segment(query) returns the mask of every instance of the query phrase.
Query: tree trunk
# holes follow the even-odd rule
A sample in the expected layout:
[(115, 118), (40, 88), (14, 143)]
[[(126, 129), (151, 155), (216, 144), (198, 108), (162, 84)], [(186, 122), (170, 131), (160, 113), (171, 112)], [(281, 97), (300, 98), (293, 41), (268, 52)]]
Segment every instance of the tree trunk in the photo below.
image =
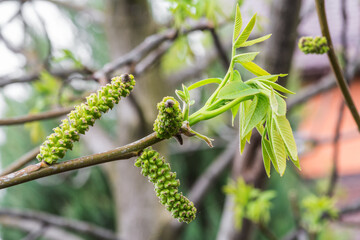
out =
[[(161, 223), (166, 221), (170, 217), (162, 207), (159, 202), (155, 194), (153, 185), (144, 177), (140, 174), (140, 170), (134, 166), (134, 160), (116, 162), (108, 165), (106, 169), (112, 183), (113, 192), (116, 204), (117, 228), (120, 236), (124, 239), (143, 240), (151, 239), (157, 232), (160, 227)], [(128, 98), (121, 102), (117, 108), (118, 118), (118, 144), (122, 145), (139, 138), (143, 136), (151, 131), (153, 122), (157, 113), (156, 107), (156, 103), (160, 101), (166, 88), (155, 67), (152, 72), (144, 75), (141, 79), (135, 76), (137, 83), (132, 94), (133, 102)], [(152, 32), (153, 24), (147, 0), (109, 0), (106, 26), (109, 42), (109, 48), (111, 56), (114, 59), (128, 52), (143, 40), (148, 35)], [(143, 117), (139, 117), (138, 111), (142, 111)], [(140, 103), (135, 110), (135, 101)], [(144, 132), (145, 128), (149, 132)], [(157, 82), (154, 83), (155, 78)]]

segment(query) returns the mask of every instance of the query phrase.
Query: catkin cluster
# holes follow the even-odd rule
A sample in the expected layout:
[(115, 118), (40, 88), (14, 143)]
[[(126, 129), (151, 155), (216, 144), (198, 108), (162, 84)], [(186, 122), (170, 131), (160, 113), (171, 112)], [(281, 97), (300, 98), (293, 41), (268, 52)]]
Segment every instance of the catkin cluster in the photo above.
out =
[(73, 142), (78, 141), (80, 137), (79, 134), (84, 134), (95, 122), (95, 120), (100, 118), (102, 113), (104, 113), (111, 109), (120, 101), (121, 97), (127, 97), (135, 85), (134, 77), (132, 75), (124, 74), (119, 77), (112, 78), (111, 84), (102, 87), (96, 94), (94, 93), (87, 97), (87, 102), (75, 107), (75, 109), (68, 114), (68, 119), (64, 119), (60, 125), (60, 126), (53, 129), (54, 133), (50, 134), (40, 148), (40, 152), (37, 156), (38, 161), (44, 161), (49, 164), (51, 164), (64, 157), (65, 154), (68, 149), (72, 150)]
[(141, 172), (144, 176), (148, 176), (149, 181), (154, 183), (156, 194), (159, 198), (161, 203), (165, 206), (167, 210), (171, 212), (173, 217), (177, 219), (180, 222), (184, 222), (189, 223), (195, 218), (196, 214), (196, 209), (193, 203), (180, 193), (178, 192), (178, 188), (180, 184), (179, 180), (175, 178), (177, 173), (171, 172), (170, 165), (165, 162), (164, 158), (159, 156), (159, 153), (153, 150), (149, 147), (143, 151), (142, 155), (139, 157), (135, 163), (135, 166), (142, 168)]
[(183, 118), (179, 102), (172, 97), (163, 97), (163, 100), (157, 104), (158, 115), (155, 121), (153, 130), (157, 133), (157, 137), (163, 139), (170, 138), (175, 135), (179, 132), (182, 125)]
[(299, 39), (298, 45), (300, 50), (306, 54), (323, 54), (327, 52), (328, 52), (329, 49), (326, 38), (324, 37), (314, 37), (316, 38), (310, 37), (303, 37)]

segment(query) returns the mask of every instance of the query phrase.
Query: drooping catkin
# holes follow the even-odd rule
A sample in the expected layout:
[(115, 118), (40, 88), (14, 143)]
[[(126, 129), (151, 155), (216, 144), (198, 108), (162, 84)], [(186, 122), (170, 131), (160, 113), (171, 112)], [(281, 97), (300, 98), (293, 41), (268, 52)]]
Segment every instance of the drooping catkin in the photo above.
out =
[(97, 93), (92, 94), (86, 98), (86, 102), (75, 107), (75, 109), (68, 114), (68, 119), (64, 119), (60, 125), (60, 126), (53, 129), (53, 133), (47, 137), (46, 141), (40, 146), (40, 152), (37, 156), (38, 161), (44, 161), (49, 164), (51, 164), (64, 157), (67, 150), (71, 150), (75, 141), (79, 141), (80, 135), (85, 133), (95, 122), (95, 120), (100, 118), (102, 114), (113, 108), (115, 104), (116, 104), (120, 101), (121, 97), (127, 97), (135, 85), (135, 81), (133, 76), (129, 74), (124, 74), (120, 76), (112, 78), (111, 84), (102, 87)]
[(148, 176), (150, 182), (154, 183), (156, 194), (159, 198), (161, 203), (165, 206), (167, 210), (171, 212), (173, 217), (177, 219), (180, 222), (184, 222), (189, 223), (195, 218), (196, 214), (196, 209), (191, 201), (177, 191), (180, 184), (179, 180), (176, 177), (176, 173), (172, 172), (171, 171), (169, 163), (166, 163), (163, 157), (160, 157), (158, 152), (149, 147), (143, 151), (140, 157), (135, 161), (135, 166), (142, 168), (141, 172), (144, 176)]

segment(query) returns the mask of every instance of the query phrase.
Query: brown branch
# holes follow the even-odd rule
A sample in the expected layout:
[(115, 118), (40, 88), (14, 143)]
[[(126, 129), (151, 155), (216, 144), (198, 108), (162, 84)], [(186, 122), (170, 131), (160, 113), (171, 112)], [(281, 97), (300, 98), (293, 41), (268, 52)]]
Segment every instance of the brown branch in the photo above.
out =
[[(28, 74), (20, 76), (13, 76), (9, 75), (3, 76), (0, 77), (0, 87), (3, 87), (10, 84), (15, 83), (22, 83), (31, 82), (39, 78), (40, 74), (41, 73), (31, 73), (33, 74)], [(75, 73), (89, 74), (92, 72), (88, 69), (70, 69), (66, 70), (56, 70), (50, 71), (50, 74), (57, 77), (62, 78), (67, 78), (71, 75)]]
[(111, 62), (104, 65), (104, 67), (93, 74), (93, 78), (98, 79), (106, 78), (116, 70), (123, 66), (135, 64), (139, 62), (143, 58), (150, 52), (158, 47), (163, 43), (169, 40), (173, 40), (177, 38), (181, 34), (188, 34), (195, 31), (202, 30), (208, 30), (213, 28), (212, 24), (206, 20), (203, 19), (198, 22), (190, 27), (190, 28), (178, 30), (176, 29), (169, 29), (161, 33), (154, 34), (148, 37), (141, 43), (135, 48), (128, 53), (118, 58)]
[(37, 154), (40, 152), (39, 147), (35, 147), (35, 148), (26, 153), (17, 160), (11, 164), (1, 173), (0, 172), (0, 177), (11, 173), (19, 169), (27, 164), (31, 161), (36, 158)]
[(193, 202), (195, 206), (199, 205), (201, 201), (207, 192), (214, 182), (220, 175), (230, 164), (232, 161), (238, 146), (238, 141), (234, 139), (227, 147), (211, 164), (205, 171), (196, 181), (193, 185), (188, 195), (189, 199)]
[(359, 132), (360, 130), (360, 116), (357, 110), (352, 98), (347, 84), (341, 69), (333, 46), (331, 37), (330, 32), (328, 26), (326, 14), (325, 9), (325, 5), (324, 0), (316, 0), (316, 7), (319, 20), (321, 29), (323, 35), (327, 40), (329, 48), (328, 54), (327, 54), (337, 81), (337, 83), (341, 91), (347, 105), (358, 127)]
[(75, 108), (73, 107), (63, 107), (65, 108), (61, 108), (40, 113), (36, 114), (32, 114), (20, 117), (9, 118), (5, 119), (0, 119), (0, 126), (7, 125), (12, 125), (21, 124), (34, 121), (42, 120), (46, 120), (46, 119), (58, 117), (64, 115), (68, 113)]
[(54, 226), (65, 229), (70, 230), (89, 235), (93, 236), (99, 239), (113, 240), (117, 240), (119, 239), (116, 234), (109, 230), (86, 222), (76, 220), (68, 219), (63, 218), (58, 216), (46, 213), (35, 211), (27, 211), (15, 209), (0, 209), (0, 216), (9, 216), (22, 219), (26, 219), (35, 220), (41, 223), (46, 226)]
[(30, 181), (48, 176), (73, 170), (95, 165), (117, 160), (128, 159), (132, 157), (138, 156), (141, 151), (145, 148), (163, 140), (156, 137), (156, 133), (154, 132), (146, 137), (124, 146), (116, 148), (112, 150), (101, 153), (91, 155), (78, 158), (72, 160), (66, 161), (51, 165), (47, 165), (43, 162), (33, 165), (31, 165), (23, 169), (13, 173), (0, 177), (0, 189), (1, 189), (16, 185)]

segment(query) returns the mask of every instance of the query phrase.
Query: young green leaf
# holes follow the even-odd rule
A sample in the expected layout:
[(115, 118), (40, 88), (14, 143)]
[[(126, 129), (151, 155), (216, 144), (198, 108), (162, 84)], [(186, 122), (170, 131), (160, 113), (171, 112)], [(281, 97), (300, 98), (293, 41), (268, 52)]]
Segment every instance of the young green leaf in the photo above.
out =
[(240, 103), (239, 112), (240, 113), (239, 116), (239, 143), (240, 145), (239, 150), (240, 148), (240, 152), (242, 155), (246, 142), (246, 136), (241, 134), (243, 133), (241, 132), (244, 132), (245, 125), (244, 127), (245, 119), (246, 114), (247, 116), (247, 111), (249, 107), (250, 103), (251, 105), (250, 101), (245, 101)]
[(295, 160), (291, 158), (291, 156), (287, 150), (286, 149), (287, 155), (288, 155), (290, 159), (296, 167), (300, 170), (301, 170), (300, 161), (299, 163), (299, 158), (298, 156), (296, 160)]
[(232, 116), (232, 126), (234, 126), (234, 121), (237, 114), (239, 110), (240, 104), (239, 104), (235, 105), (235, 106), (231, 108)]
[(252, 96), (257, 94), (260, 93), (260, 90), (251, 88), (251, 87), (244, 83), (240, 81), (235, 81), (231, 82), (220, 90), (219, 93), (218, 97), (222, 99), (233, 99), (241, 97), (245, 98), (243, 99), (248, 99), (252, 98)]
[(190, 99), (190, 94), (188, 89), (183, 83), (182, 85), (183, 91), (188, 102)]
[(248, 52), (250, 53), (239, 54), (234, 56), (233, 60), (237, 63), (245, 63), (253, 61), (258, 54), (260, 53), (258, 52)]
[(277, 116), (275, 113), (273, 116), (274, 122), (280, 135), (291, 158), (292, 159), (298, 159), (296, 143), (295, 142), (290, 124), (288, 120), (287, 120), (285, 116)]
[(233, 38), (233, 42), (235, 42), (235, 41), (239, 35), (241, 30), (242, 24), (242, 18), (239, 5), (237, 3), (236, 10), (234, 26)]
[(262, 141), (262, 149), (264, 149), (266, 154), (268, 155), (276, 171), (279, 173), (279, 167), (276, 160), (275, 155), (271, 147), (271, 145), (270, 141), (263, 136)]
[(270, 81), (275, 82), (278, 80), (278, 77), (284, 77), (288, 75), (289, 74), (278, 74), (274, 75), (266, 75), (260, 76), (250, 79), (247, 81), (245, 82), (255, 82), (259, 80), (266, 80)]
[(232, 81), (242, 81), (242, 78), (240, 74), (237, 70), (234, 70), (233, 73), (233, 79), (230, 80)]
[(274, 89), (284, 93), (292, 94), (296, 94), (295, 93), (291, 91), (276, 83), (268, 80), (263, 79), (259, 79), (259, 81), (260, 81), (274, 88)]
[(247, 135), (260, 121), (262, 121), (266, 114), (268, 109), (268, 102), (267, 98), (263, 95), (261, 94), (257, 94), (259, 95), (255, 95), (253, 100), (249, 107), (248, 111), (245, 118), (245, 126), (244, 130), (243, 135)]
[(201, 80), (191, 85), (187, 88), (189, 91), (197, 88), (208, 84), (215, 83), (220, 84), (222, 80), (223, 79), (217, 78), (211, 78), (207, 79)]
[(264, 41), (271, 37), (272, 34), (267, 34), (269, 35), (266, 35), (262, 37), (257, 38), (249, 41), (247, 41), (241, 44), (239, 47), (246, 47), (251, 46), (253, 45)]
[(234, 46), (236, 47), (234, 48), (239, 48), (241, 45), (242, 44), (249, 38), (250, 34), (252, 31), (254, 27), (256, 20), (256, 13), (251, 19), (236, 41)]
[(262, 153), (264, 165), (266, 172), (267, 175), (270, 179), (270, 167), (271, 169), (270, 162), (271, 160), (269, 154), (268, 154), (265, 146), (264, 145), (265, 140), (266, 140), (264, 136), (263, 137), (261, 142), (262, 148)]
[(269, 74), (271, 73), (269, 73), (256, 64), (252, 62), (248, 62), (246, 63), (241, 63), (242, 66), (249, 71), (257, 76), (271, 75)]
[(274, 122), (272, 122), (269, 136), (271, 141), (270, 141), (272, 149), (273, 149), (275, 157), (275, 160), (278, 166), (279, 170), (280, 176), (283, 176), (284, 173), (286, 168), (286, 155), (285, 146), (283, 141), (280, 135)]
[(271, 89), (270, 96), (269, 95), (270, 103), (270, 104), (272, 111), (276, 113), (278, 110), (278, 102), (274, 91), (272, 90), (274, 89)]
[(178, 97), (181, 101), (185, 101), (186, 99), (185, 93), (183, 91), (177, 90), (175, 92)]
[(278, 108), (276, 112), (275, 113), (279, 116), (285, 116), (286, 114), (286, 104), (285, 100), (281, 97), (279, 95), (275, 94), (275, 98), (276, 98), (278, 104)]

